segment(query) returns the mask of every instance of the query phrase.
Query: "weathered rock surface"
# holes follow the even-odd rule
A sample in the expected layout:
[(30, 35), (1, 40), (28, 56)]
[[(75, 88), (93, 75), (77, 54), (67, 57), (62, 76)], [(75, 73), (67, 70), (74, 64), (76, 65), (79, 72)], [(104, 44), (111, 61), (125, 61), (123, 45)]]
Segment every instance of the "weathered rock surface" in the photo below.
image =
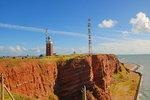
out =
[(113, 73), (117, 73), (118, 70), (120, 70), (119, 61), (116, 57), (117, 56), (111, 55), (102, 54), (100, 55), (94, 55), (90, 56), (78, 57), (68, 60), (59, 62), (46, 61), (42, 62), (37, 59), (27, 60), (21, 60), (17, 61), (17, 65), (8, 60), (2, 61), (0, 61), (0, 71), (1, 73), (2, 71), (5, 76), (5, 83), (8, 88), (13, 92), (22, 94), (28, 96), (41, 99), (42, 100), (48, 98), (49, 94), (54, 93), (58, 96), (60, 100), (81, 100), (82, 96), (82, 94), (81, 90), (84, 84), (86, 86), (88, 91), (87, 94), (87, 98), (95, 100), (95, 99), (100, 100), (110, 100), (110, 94), (108, 90), (108, 86), (110, 85), (111, 79)]
[(10, 91), (21, 94), (32, 97), (37, 98), (43, 98), (49, 95), (50, 92), (54, 92), (53, 86), (54, 87), (57, 74), (56, 65), (56, 63), (41, 63), (37, 60), (26, 60), (12, 61), (6, 60), (2, 62), (0, 62), (0, 72), (4, 74), (5, 80), (5, 84), (8, 88)]

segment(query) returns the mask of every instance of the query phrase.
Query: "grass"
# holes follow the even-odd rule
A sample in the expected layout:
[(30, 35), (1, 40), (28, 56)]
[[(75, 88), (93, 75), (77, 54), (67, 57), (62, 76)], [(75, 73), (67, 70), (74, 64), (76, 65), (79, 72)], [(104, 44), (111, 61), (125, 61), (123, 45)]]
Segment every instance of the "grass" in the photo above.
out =
[(113, 80), (109, 88), (109, 89), (111, 93), (112, 100), (134, 100), (134, 99), (136, 95), (136, 90), (137, 90), (140, 78), (140, 76), (136, 73), (131, 71), (127, 71), (123, 65), (119, 65), (121, 66), (121, 70), (123, 70), (113, 75)]
[(57, 96), (53, 93), (51, 93), (48, 98), (50, 100), (59, 100)]
[(48, 56), (42, 57), (41, 60), (45, 60), (46, 59), (52, 61), (57, 61), (63, 59), (63, 60), (67, 60), (72, 59), (78, 57), (83, 57), (87, 55), (81, 54), (72, 54), (70, 55), (60, 55)]
[(36, 61), (36, 59), (31, 59), (25, 58), (27, 59), (15, 58), (16, 59), (10, 58), (3, 58), (5, 59), (0, 59), (0, 64), (5, 67), (13, 67), (17, 66), (17, 67), (21, 66), (20, 63), (23, 62), (29, 62)]
[[(14, 93), (11, 92), (12, 95), (15, 100), (38, 100), (35, 98), (33, 98), (25, 96), (20, 94)], [(58, 100), (58, 98), (55, 94), (51, 92), (46, 100)], [(10, 96), (6, 90), (4, 88), (4, 100), (12, 100)], [(1, 89), (1, 84), (0, 86), (0, 91)], [(0, 93), (0, 98), (1, 96), (1, 91)]]
[(0, 59), (0, 63), (3, 65), (5, 65), (5, 67), (9, 67), (20, 66), (20, 64), (19, 66), (20, 62), (37, 61), (41, 63), (50, 62), (60, 62), (72, 59), (77, 57), (80, 58), (87, 56), (84, 54), (72, 54), (70, 55), (62, 55), (48, 56), (44, 56), (39, 58), (37, 57), (38, 58), (34, 57), (23, 58), (22, 60), (22, 57), (18, 57), (12, 58), (14, 57), (6, 58), (2, 58)]
[[(28, 97), (15, 93), (13, 93), (11, 92), (12, 95), (15, 100), (35, 100)], [(12, 100), (7, 91), (4, 89), (4, 100)], [(0, 85), (0, 89), (1, 91), (1, 87)], [(0, 95), (1, 95), (1, 94), (0, 93)]]
[[(12, 94), (14, 99), (17, 100), (34, 100), (25, 96), (23, 96), (19, 94), (14, 93)], [(7, 93), (4, 97), (4, 100), (12, 100), (8, 94)]]

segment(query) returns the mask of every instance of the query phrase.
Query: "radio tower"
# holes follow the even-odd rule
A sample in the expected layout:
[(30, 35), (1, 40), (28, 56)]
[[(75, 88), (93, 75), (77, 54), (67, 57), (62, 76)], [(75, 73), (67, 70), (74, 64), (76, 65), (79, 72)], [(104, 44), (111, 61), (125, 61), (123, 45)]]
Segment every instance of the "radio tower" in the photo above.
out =
[(90, 56), (92, 53), (92, 44), (91, 31), (91, 19), (89, 17), (88, 22), (88, 50)]

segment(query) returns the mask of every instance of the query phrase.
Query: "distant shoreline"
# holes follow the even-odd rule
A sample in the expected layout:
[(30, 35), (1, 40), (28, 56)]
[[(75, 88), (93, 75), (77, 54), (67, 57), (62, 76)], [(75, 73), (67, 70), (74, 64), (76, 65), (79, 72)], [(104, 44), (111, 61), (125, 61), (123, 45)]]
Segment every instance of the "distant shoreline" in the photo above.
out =
[(136, 71), (141, 67), (143, 66), (138, 64), (132, 63), (124, 63), (125, 67), (130, 70), (135, 71)]

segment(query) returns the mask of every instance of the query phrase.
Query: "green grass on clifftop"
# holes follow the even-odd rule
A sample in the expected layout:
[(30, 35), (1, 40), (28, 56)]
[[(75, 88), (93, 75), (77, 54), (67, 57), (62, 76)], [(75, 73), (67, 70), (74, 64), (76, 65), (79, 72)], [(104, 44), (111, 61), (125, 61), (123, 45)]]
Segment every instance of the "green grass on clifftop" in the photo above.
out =
[(139, 74), (135, 73), (136, 72), (128, 71), (123, 65), (119, 65), (121, 66), (121, 71), (113, 75), (113, 79), (111, 84), (109, 88), (109, 89), (111, 93), (112, 100), (134, 100), (135, 98), (138, 87), (139, 82), (140, 78)]
[(32, 62), (36, 61), (41, 63), (50, 62), (56, 62), (69, 60), (75, 58), (82, 58), (88, 55), (82, 54), (72, 54), (70, 55), (58, 55), (50, 56), (36, 57), (26, 57), (28, 58), (20, 57), (16, 57), (4, 58), (0, 58), (0, 64), (5, 65), (5, 67), (9, 67), (20, 66), (20, 64), (19, 66), (20, 62)]

